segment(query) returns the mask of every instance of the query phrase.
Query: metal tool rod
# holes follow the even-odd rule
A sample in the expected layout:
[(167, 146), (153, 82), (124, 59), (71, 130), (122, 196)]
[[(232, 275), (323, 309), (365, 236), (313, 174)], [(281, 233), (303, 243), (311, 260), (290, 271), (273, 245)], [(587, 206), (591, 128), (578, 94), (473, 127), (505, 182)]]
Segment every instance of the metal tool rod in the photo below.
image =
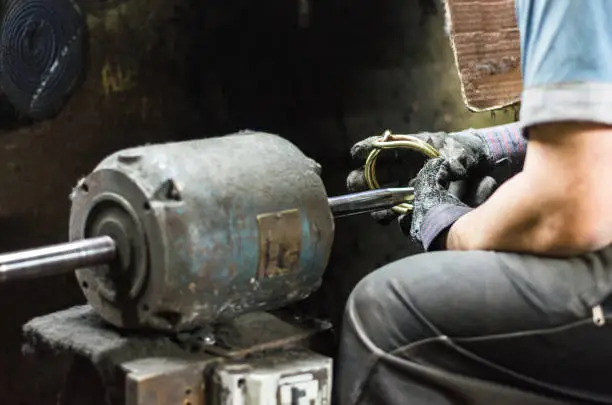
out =
[(415, 193), (412, 187), (405, 188), (395, 188), (379, 189), (333, 197), (328, 199), (332, 214), (337, 218), (385, 209), (387, 209), (404, 202)]
[(0, 282), (36, 278), (45, 276), (62, 274), (71, 272), (78, 268), (107, 263), (115, 258), (116, 246), (114, 240), (107, 236), (93, 238), (10, 253), (0, 254)]

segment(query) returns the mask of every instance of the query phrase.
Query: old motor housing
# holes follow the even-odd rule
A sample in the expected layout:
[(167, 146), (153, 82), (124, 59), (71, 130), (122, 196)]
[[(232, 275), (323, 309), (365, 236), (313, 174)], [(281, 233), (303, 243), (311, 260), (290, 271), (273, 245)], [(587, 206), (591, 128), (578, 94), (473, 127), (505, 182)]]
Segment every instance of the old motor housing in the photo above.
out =
[(320, 166), (287, 140), (271, 134), (248, 132), (200, 140), (144, 146), (120, 151), (104, 159), (90, 175), (80, 181), (71, 197), (70, 240), (103, 235), (110, 235), (117, 243), (118, 257), (112, 265), (81, 269), (75, 272), (86, 298), (101, 316), (114, 325), (128, 329), (149, 328), (166, 331), (185, 330), (234, 317), (245, 312), (273, 309), (304, 298), (317, 289), (328, 261), (333, 239), (334, 227), (325, 189), (319, 175)]

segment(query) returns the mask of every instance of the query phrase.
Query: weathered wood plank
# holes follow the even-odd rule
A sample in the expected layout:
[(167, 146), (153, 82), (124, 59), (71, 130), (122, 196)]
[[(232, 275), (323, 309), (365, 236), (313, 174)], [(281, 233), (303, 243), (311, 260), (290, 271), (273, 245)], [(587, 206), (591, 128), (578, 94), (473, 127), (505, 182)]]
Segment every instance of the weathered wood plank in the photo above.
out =
[(447, 23), (457, 68), (461, 82), (464, 101), (469, 110), (484, 111), (503, 107), (519, 102), (522, 88), (522, 81), (520, 69), (520, 39), (515, 12), (514, 0), (446, 0)]

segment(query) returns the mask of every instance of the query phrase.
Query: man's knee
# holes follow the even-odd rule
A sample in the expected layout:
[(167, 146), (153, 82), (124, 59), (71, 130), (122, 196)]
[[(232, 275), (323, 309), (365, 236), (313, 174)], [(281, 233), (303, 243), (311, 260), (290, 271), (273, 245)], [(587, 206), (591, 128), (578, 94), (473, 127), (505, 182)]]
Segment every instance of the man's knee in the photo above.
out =
[[(382, 296), (384, 296), (385, 285), (375, 280), (374, 273), (371, 273), (360, 281), (353, 289), (348, 299), (347, 308), (347, 313), (350, 309), (361, 317), (367, 316), (372, 308), (372, 303)], [(382, 302), (378, 302), (378, 304), (382, 304)]]
[(435, 332), (428, 326), (424, 316), (414, 304), (406, 285), (419, 269), (415, 267), (409, 268), (408, 263), (418, 264), (419, 260), (402, 261), (390, 264), (370, 274), (360, 281), (352, 292), (348, 300), (345, 315), (345, 328), (348, 327), (369, 340), (373, 344), (384, 351), (392, 351), (403, 345), (434, 336)]

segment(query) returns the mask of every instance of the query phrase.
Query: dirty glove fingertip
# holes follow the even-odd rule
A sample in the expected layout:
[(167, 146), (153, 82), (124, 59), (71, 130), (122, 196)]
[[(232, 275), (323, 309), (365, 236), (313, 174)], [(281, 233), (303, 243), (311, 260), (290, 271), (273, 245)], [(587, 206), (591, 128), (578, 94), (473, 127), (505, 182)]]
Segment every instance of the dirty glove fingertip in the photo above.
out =
[(449, 175), (452, 181), (463, 179), (467, 177), (467, 168), (466, 164), (454, 158), (450, 158), (448, 161), (449, 171)]
[(347, 188), (350, 192), (359, 192), (368, 190), (369, 188), (365, 179), (364, 173), (362, 169), (354, 170), (347, 176), (346, 184)]
[(350, 152), (351, 157), (356, 160), (365, 161), (368, 155), (372, 149), (372, 144), (379, 136), (372, 136), (358, 142), (351, 147)]

